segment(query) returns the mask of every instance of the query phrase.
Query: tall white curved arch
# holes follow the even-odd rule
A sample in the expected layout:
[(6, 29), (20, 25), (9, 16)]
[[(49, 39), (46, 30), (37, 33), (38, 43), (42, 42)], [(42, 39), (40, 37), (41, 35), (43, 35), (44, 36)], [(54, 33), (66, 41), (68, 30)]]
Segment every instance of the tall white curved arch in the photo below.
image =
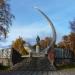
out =
[(52, 22), (49, 18), (43, 11), (36, 7), (33, 7), (38, 10), (42, 15), (48, 22), (49, 26), (51, 26), (53, 37), (52, 36), (53, 39), (50, 44), (45, 50), (46, 51), (47, 49), (47, 51), (55, 44), (56, 40), (56, 31), (54, 26)]

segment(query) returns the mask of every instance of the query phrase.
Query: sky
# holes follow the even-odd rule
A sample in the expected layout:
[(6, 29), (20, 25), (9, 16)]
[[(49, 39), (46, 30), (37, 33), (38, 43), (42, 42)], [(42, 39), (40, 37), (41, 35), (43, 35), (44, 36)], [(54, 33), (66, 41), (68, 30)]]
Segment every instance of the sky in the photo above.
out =
[(14, 40), (18, 37), (20, 36), (24, 38), (26, 40), (28, 41), (26, 42), (31, 42), (33, 43), (36, 39), (37, 35), (38, 35), (42, 38), (47, 37), (45, 36), (50, 36), (52, 35), (50, 27), (49, 27), (47, 22), (34, 8), (35, 6), (41, 9), (51, 20), (54, 25), (55, 28), (57, 33), (57, 39), (56, 39), (58, 43), (61, 40), (63, 35), (67, 35), (71, 32), (70, 27), (70, 26), (69, 22), (73, 20), (75, 16), (75, 0), (11, 0), (9, 1), (11, 8), (11, 12), (14, 14), (15, 18), (12, 22), (12, 25), (9, 30), (10, 30), (10, 34), (9, 32), (7, 39), (3, 42), (1, 42), (1, 45), (4, 46), (11, 44), (13, 40)]

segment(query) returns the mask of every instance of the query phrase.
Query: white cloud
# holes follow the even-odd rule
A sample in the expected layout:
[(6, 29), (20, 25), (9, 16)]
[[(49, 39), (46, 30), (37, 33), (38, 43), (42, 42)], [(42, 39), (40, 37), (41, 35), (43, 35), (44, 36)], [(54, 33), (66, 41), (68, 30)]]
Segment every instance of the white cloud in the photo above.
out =
[[(36, 40), (37, 35), (38, 35), (42, 38), (46, 37), (47, 36), (52, 36), (52, 34), (50, 34), (51, 32), (50, 28), (46, 25), (41, 24), (37, 23), (32, 23), (34, 24), (24, 25), (19, 25), (17, 24), (12, 26), (10, 30), (10, 32), (7, 39), (5, 40), (7, 41), (2, 43), (1, 41), (1, 45), (6, 45), (4, 46), (11, 44), (13, 40), (14, 40), (18, 37), (21, 36), (22, 37), (29, 42), (34, 43)], [(59, 40), (60, 41), (63, 35), (63, 34), (58, 31), (57, 32), (57, 40), (56, 38), (58, 44)]]
[[(6, 42), (1, 43), (1, 45), (6, 45), (4, 46), (11, 44), (13, 40), (14, 40), (18, 37), (21, 36), (22, 37), (29, 42), (30, 42), (34, 43), (36, 39), (37, 35), (38, 35), (42, 38), (48, 36), (52, 36), (52, 34), (50, 34), (51, 32), (50, 28), (46, 25), (41, 24), (37, 23), (32, 23), (34, 24), (24, 25), (19, 25), (17, 24), (12, 26), (10, 30), (10, 32), (7, 39), (6, 38)], [(58, 43), (61, 39), (63, 34), (61, 34), (61, 33), (57, 31), (57, 41)]]
[(51, 30), (50, 29), (47, 25), (45, 25), (37, 23), (32, 23), (34, 24), (26, 25), (20, 25), (16, 24), (18, 25), (13, 25), (10, 30), (10, 32), (7, 39), (7, 40), (8, 41), (3, 43), (4, 46), (4, 44), (7, 45), (11, 44), (12, 41), (16, 39), (16, 38), (20, 36), (24, 38), (25, 39), (33, 39), (37, 37), (37, 35), (41, 35), (39, 36), (43, 37), (43, 35), (48, 35)]
[(10, 36), (17, 38), (15, 37), (21, 36), (26, 38), (30, 38), (34, 37), (38, 34), (42, 32), (49, 32), (50, 31), (48, 27), (48, 26), (43, 25), (36, 23), (34, 23), (30, 25), (21, 25), (23, 26), (19, 25), (14, 25), (11, 29), (10, 34), (9, 32), (9, 37), (12, 37)]

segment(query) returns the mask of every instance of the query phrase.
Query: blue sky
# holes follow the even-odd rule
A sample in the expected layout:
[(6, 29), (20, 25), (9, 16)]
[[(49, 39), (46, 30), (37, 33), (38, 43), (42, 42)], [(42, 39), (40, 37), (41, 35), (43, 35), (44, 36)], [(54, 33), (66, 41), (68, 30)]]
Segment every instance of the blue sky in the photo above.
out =
[[(10, 0), (9, 2), (11, 6), (11, 11), (15, 16), (15, 20), (13, 20), (12, 25), (10, 28), (10, 32), (7, 39), (6, 38), (6, 43), (4, 42), (3, 41), (2, 45), (7, 45), (11, 44), (11, 42), (19, 36), (23, 36), (22, 37), (27, 40), (29, 39), (29, 41), (35, 40), (35, 38), (38, 34), (41, 38), (43, 37), (50, 36), (51, 30), (49, 28), (47, 23), (44, 19), (33, 7), (36, 6), (38, 7), (47, 14), (53, 23), (55, 27), (57, 34), (57, 42), (61, 40), (62, 36), (65, 35), (69, 34), (70, 30), (69, 20), (70, 21), (72, 21), (75, 16), (74, 13), (75, 15), (75, 0)], [(30, 40), (31, 39), (33, 40)]]

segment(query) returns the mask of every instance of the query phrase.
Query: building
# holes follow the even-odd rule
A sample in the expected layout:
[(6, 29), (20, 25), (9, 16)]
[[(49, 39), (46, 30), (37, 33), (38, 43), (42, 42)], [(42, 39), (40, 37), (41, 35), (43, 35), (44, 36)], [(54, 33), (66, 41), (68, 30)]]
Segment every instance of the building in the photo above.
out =
[(11, 66), (11, 48), (0, 48), (0, 64), (4, 65), (5, 66)]

